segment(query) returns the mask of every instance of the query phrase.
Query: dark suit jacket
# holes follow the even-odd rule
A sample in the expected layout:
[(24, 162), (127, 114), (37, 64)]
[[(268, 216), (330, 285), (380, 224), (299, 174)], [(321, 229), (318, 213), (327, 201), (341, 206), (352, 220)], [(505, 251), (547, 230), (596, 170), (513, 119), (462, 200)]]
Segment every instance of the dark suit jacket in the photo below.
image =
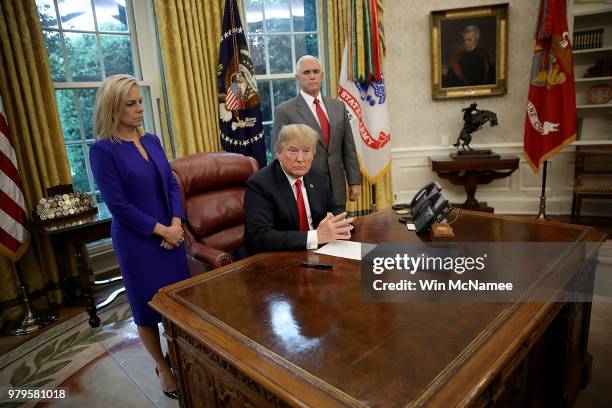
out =
[(271, 137), (272, 151), (276, 143), (277, 138), (282, 126), (290, 124), (306, 124), (318, 132), (319, 136), (312, 168), (322, 174), (326, 175), (331, 188), (335, 205), (345, 207), (346, 203), (346, 181), (349, 185), (361, 184), (362, 180), (354, 141), (348, 116), (348, 112), (343, 102), (335, 99), (321, 96), (327, 112), (330, 124), (330, 134), (329, 147), (325, 146), (320, 135), (321, 130), (315, 117), (303, 97), (299, 92), (297, 96), (279, 105), (275, 111), (275, 120)]
[[(299, 218), (296, 200), (289, 182), (280, 165), (279, 160), (275, 161), (250, 177), (247, 181), (244, 202), (244, 206), (246, 218), (244, 240), (243, 245), (237, 253), (238, 257), (244, 257), (261, 252), (288, 250), (306, 250), (307, 232), (299, 231)], [(306, 189), (314, 228), (316, 228), (327, 212), (331, 212), (335, 215), (341, 213), (344, 209), (333, 205), (331, 193), (322, 175), (312, 169), (303, 179)]]

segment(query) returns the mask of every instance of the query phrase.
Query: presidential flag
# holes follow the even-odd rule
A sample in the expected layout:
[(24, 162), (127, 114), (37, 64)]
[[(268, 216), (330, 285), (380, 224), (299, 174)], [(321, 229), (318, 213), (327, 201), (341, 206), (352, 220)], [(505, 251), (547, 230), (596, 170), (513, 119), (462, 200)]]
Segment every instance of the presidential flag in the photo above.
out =
[(524, 154), (532, 169), (537, 172), (541, 163), (575, 140), (576, 134), (576, 111), (572, 51), (567, 23), (565, 0), (542, 0), (538, 21), (525, 124), (524, 143)]
[(235, 0), (226, 0), (223, 20), (219, 55), (218, 78), (219, 120), (221, 135), (221, 145), (224, 150), (254, 157), (261, 168), (266, 165), (265, 146), (264, 136), (259, 105), (260, 101), (255, 75), (237, 5)]
[(0, 99), (0, 253), (13, 262), (18, 261), (29, 246), (29, 235), (26, 229), (26, 207), (16, 157), (1, 98)]

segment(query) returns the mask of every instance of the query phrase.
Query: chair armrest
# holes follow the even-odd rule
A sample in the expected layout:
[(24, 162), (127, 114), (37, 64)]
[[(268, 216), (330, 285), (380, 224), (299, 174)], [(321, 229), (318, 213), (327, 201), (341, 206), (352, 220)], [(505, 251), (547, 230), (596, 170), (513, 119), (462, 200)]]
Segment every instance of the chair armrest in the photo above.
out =
[(196, 258), (216, 268), (232, 263), (235, 258), (228, 253), (215, 248), (204, 245), (198, 242), (192, 242), (189, 252)]

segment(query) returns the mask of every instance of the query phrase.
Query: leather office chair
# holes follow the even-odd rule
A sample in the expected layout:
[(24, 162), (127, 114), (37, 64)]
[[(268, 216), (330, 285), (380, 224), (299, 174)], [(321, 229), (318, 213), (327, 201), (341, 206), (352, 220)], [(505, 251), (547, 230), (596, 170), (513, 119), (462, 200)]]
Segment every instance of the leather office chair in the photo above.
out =
[(259, 169), (256, 160), (239, 154), (222, 152), (218, 153), (198, 153), (171, 161), (172, 170), (180, 186), (187, 220), (183, 224), (185, 235), (186, 250), (188, 254), (191, 273), (195, 275), (233, 262), (234, 258), (230, 253), (241, 245), (243, 240), (245, 215), (243, 205), (246, 180)]

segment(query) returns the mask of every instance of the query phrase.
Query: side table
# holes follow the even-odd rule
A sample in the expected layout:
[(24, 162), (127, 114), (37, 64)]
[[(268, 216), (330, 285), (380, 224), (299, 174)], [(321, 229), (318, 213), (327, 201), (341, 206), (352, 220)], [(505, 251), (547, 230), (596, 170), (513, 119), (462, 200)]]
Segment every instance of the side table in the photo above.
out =
[(74, 253), (82, 290), (87, 302), (86, 309), (89, 315), (89, 323), (92, 328), (100, 325), (100, 321), (96, 311), (110, 303), (125, 289), (123, 287), (115, 291), (104, 301), (96, 305), (92, 290), (92, 285), (104, 285), (123, 279), (119, 276), (111, 279), (97, 281), (93, 280), (88, 261), (88, 257), (84, 247), (87, 243), (110, 237), (111, 233), (111, 215), (104, 203), (99, 203), (98, 208), (98, 213), (68, 220), (58, 220), (50, 222), (35, 224), (36, 231), (50, 238), (58, 256), (59, 266), (64, 292), (67, 304), (74, 304), (74, 291), (70, 281), (68, 260), (63, 256), (65, 248), (70, 248)]
[(464, 203), (460, 204), (460, 207), (466, 209), (494, 213), (493, 207), (488, 206), (486, 202), (478, 202), (475, 197), (478, 184), (487, 184), (496, 179), (504, 178), (509, 176), (518, 168), (519, 162), (519, 158), (513, 155), (501, 154), (503, 155), (477, 156), (464, 156), (455, 158), (451, 157), (430, 157), (432, 170), (436, 172), (440, 178), (448, 180), (455, 185), (463, 185), (467, 194), (467, 198)]

